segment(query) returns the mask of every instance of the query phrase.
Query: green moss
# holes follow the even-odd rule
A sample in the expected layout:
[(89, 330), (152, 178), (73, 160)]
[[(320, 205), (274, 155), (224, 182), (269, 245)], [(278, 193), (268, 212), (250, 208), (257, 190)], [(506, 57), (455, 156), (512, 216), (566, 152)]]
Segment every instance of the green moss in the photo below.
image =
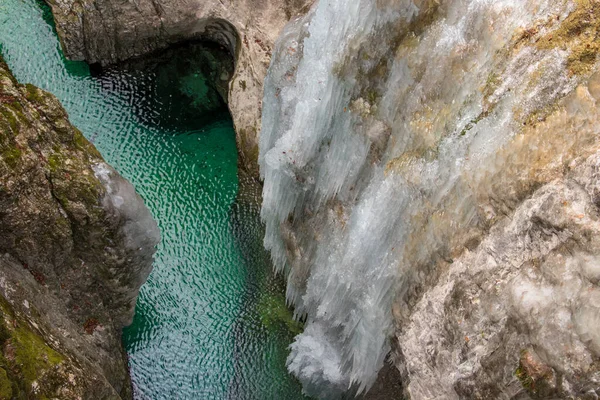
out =
[[(60, 152), (60, 148), (54, 147), (55, 152), (48, 157), (48, 168), (51, 174), (51, 178), (53, 186), (52, 193), (59, 201), (68, 214), (72, 217), (73, 203), (83, 203), (86, 207), (89, 217), (93, 219), (102, 218), (103, 210), (97, 207), (98, 201), (103, 192), (103, 188), (101, 184), (97, 179), (88, 169), (87, 165), (82, 165), (81, 160), (76, 157), (71, 158)], [(78, 146), (88, 146), (91, 148), (84, 153), (88, 153), (92, 150), (98, 152), (83, 136), (80, 131), (76, 131), (74, 139)], [(73, 162), (67, 163), (68, 159)], [(97, 158), (102, 158), (99, 154)]]
[(11, 126), (7, 120), (1, 117), (1, 114), (0, 117), (0, 133), (4, 133), (4, 135), (0, 135), (0, 140), (2, 140), (7, 136), (12, 136), (13, 131), (11, 127)]
[(23, 107), (20, 102), (16, 101), (13, 101), (9, 103), (8, 102), (7, 106), (18, 112), (22, 115), (23, 115), (24, 111)]
[(31, 398), (32, 383), (36, 381), (39, 385), (39, 391), (35, 397), (40, 399), (55, 398), (56, 389), (65, 384), (65, 377), (58, 372), (58, 365), (65, 360), (63, 356), (48, 346), (39, 334), (35, 332), (28, 322), (17, 316), (11, 306), (5, 298), (0, 295), (0, 340), (2, 345), (0, 355), (0, 399), (8, 399), (12, 398), (19, 399)]
[(12, 168), (16, 168), (20, 160), (22, 153), (20, 149), (15, 146), (16, 147), (10, 147), (3, 150), (1, 154), (2, 158), (7, 165)]
[(92, 176), (80, 176), (77, 180), (73, 181), (73, 182), (69, 190), (73, 192), (79, 200), (85, 203), (87, 207), (89, 212), (92, 213), (95, 208), (94, 208), (97, 204), (102, 191), (100, 183)]
[[(2, 314), (8, 318), (14, 319), (15, 317), (14, 311), (12, 307), (4, 297), (0, 295), (0, 310)], [(4, 323), (4, 319), (0, 319), (0, 323)]]
[(367, 98), (366, 96), (367, 101), (371, 104), (375, 104), (376, 103), (378, 98), (380, 97), (377, 91), (373, 90), (369, 90), (367, 93)]
[(103, 159), (101, 155), (94, 145), (88, 141), (79, 129), (74, 128), (73, 139), (74, 144), (77, 149), (87, 153), (96, 158)]
[(475, 118), (470, 121), (463, 129), (460, 134), (460, 136), (465, 136), (468, 131), (470, 130), (478, 123), (488, 115), (488, 113), (487, 112), (483, 112), (480, 114)]
[(87, 150), (89, 142), (85, 138), (81, 132), (77, 129), (74, 130), (73, 138), (73, 142), (76, 147), (80, 150), (84, 151)]
[(489, 97), (491, 97), (500, 85), (501, 84), (501, 80), (497, 73), (495, 72), (491, 72), (493, 73), (490, 73), (486, 81), (483, 91), (484, 98), (486, 102)]
[(0, 399), (9, 399), (13, 397), (12, 383), (8, 377), (7, 374), (6, 370), (4, 368), (0, 368)]
[(527, 391), (531, 391), (533, 388), (533, 379), (527, 375), (522, 366), (520, 365), (515, 371), (515, 376), (520, 382), (523, 388), (527, 390)]
[(556, 387), (553, 383), (554, 375), (552, 368), (544, 364), (533, 354), (528, 350), (522, 350), (518, 367), (515, 371), (514, 375), (518, 379), (522, 386), (532, 398), (537, 399), (557, 398), (559, 394)]
[(48, 165), (52, 173), (56, 173), (57, 172), (61, 169), (64, 162), (63, 160), (64, 158), (62, 154), (58, 153), (55, 153), (48, 157)]
[(31, 385), (43, 372), (59, 364), (65, 358), (52, 349), (36, 334), (23, 325), (13, 331), (13, 336), (10, 343), (14, 346), (15, 352), (15, 364), (21, 367), (21, 373), (27, 386)]
[(3, 319), (1, 322), (0, 320), (0, 347), (2, 347), (5, 343), (11, 336), (10, 332), (6, 326), (6, 325)]
[(26, 97), (29, 101), (37, 103), (43, 103), (43, 97), (42, 92), (40, 89), (33, 85), (29, 83), (25, 85), (26, 93)]
[(23, 107), (18, 101), (15, 101), (10, 103), (6, 104), (6, 108), (7, 107), (15, 114), (17, 119), (21, 122), (27, 124), (25, 125), (30, 125), (28, 120), (24, 113), (25, 111)]
[(11, 111), (4, 107), (3, 107), (1, 108), (0, 109), (0, 113), (2, 117), (1, 120), (5, 121), (11, 131), (15, 134), (18, 132), (19, 124), (17, 118)]
[(0, 121), (4, 122), (15, 135), (22, 124), (30, 127), (30, 123), (28, 119), (25, 115), (23, 106), (17, 101), (12, 101), (8, 103), (0, 103)]
[(259, 301), (257, 307), (261, 322), (270, 331), (276, 330), (283, 326), (290, 332), (296, 335), (302, 332), (303, 328), (303, 324), (293, 318), (293, 312), (287, 307), (284, 294), (278, 293), (274, 294), (270, 293), (262, 293)]

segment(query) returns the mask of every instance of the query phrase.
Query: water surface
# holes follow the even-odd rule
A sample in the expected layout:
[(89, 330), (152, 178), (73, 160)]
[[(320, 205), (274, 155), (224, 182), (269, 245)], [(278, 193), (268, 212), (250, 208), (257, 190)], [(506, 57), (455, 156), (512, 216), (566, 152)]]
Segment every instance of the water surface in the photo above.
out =
[(288, 320), (289, 315), (283, 304), (281, 285), (271, 273), (267, 255), (262, 248), (262, 232), (256, 204), (235, 202), (238, 191), (237, 156), (231, 118), (213, 85), (214, 77), (205, 71), (215, 49), (194, 45), (163, 57), (93, 74), (85, 63), (68, 61), (63, 57), (48, 8), (36, 0), (0, 0), (0, 51), (20, 82), (34, 84), (57, 95), (69, 113), (71, 121), (91, 140), (109, 163), (134, 184), (158, 222), (162, 235), (156, 254), (153, 272), (141, 292), (133, 325), (125, 330), (124, 341), (128, 352), (136, 397), (142, 399), (302, 399), (299, 384), (288, 375), (285, 366), (288, 345), (297, 326)]

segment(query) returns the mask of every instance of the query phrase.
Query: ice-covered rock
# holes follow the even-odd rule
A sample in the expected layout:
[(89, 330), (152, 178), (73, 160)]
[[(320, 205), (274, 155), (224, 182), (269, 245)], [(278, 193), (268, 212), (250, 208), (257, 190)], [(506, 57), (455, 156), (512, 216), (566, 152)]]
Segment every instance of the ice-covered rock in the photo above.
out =
[[(534, 393), (517, 375), (536, 363), (547, 366), (562, 380), (551, 389), (564, 397), (598, 389), (597, 310), (594, 306), (574, 308), (573, 302), (593, 303), (598, 279), (584, 278), (592, 292), (584, 296), (574, 280), (573, 293), (530, 273), (525, 262), (568, 252), (575, 258), (561, 261), (568, 274), (595, 274), (597, 249), (591, 241), (568, 242), (573, 232), (547, 239), (553, 230), (543, 218), (532, 215), (544, 185), (561, 196), (579, 180), (585, 160), (598, 151), (598, 101), (600, 97), (597, 56), (600, 21), (600, 3), (591, 0), (561, 1), (418, 0), (320, 0), (306, 17), (291, 22), (278, 40), (265, 85), (259, 160), (264, 183), (262, 216), (266, 224), (265, 246), (271, 251), (276, 267), (288, 277), (288, 299), (299, 315), (306, 315), (306, 329), (292, 345), (288, 365), (310, 394), (333, 398), (350, 389), (361, 393), (372, 385), (390, 350), (390, 337), (397, 341), (392, 357), (403, 374), (405, 389), (412, 398), (454, 398), (489, 393), (509, 399), (515, 387)], [(437, 290), (450, 290), (447, 273), (460, 265), (468, 272), (483, 268), (474, 261), (455, 262), (467, 252), (484, 252), (491, 239), (503, 246), (505, 267), (484, 268), (480, 273), (486, 282), (503, 281), (509, 267), (516, 276), (498, 297), (490, 297), (472, 329), (459, 338), (455, 319), (476, 306), (466, 292), (455, 293), (461, 309), (443, 309), (440, 297), (423, 304)], [(583, 231), (592, 232), (597, 220), (597, 182), (590, 178), (577, 193)], [(502, 332), (495, 340), (471, 349), (473, 331), (479, 338)], [(423, 364), (423, 351), (436, 354), (426, 373), (410, 366)], [(567, 210), (555, 209), (558, 227), (571, 221)], [(531, 317), (533, 310), (542, 316), (557, 311), (546, 325)], [(498, 347), (502, 355), (497, 363), (481, 364)], [(506, 372), (497, 379), (476, 380), (495, 369)], [(575, 359), (564, 345), (566, 338), (577, 344)], [(514, 230), (504, 235), (491, 233), (513, 223)], [(530, 331), (526, 338), (511, 340), (514, 331)], [(423, 324), (437, 321), (445, 328), (437, 330)], [(519, 225), (527, 214), (528, 228)], [(473, 279), (464, 275), (462, 285)]]

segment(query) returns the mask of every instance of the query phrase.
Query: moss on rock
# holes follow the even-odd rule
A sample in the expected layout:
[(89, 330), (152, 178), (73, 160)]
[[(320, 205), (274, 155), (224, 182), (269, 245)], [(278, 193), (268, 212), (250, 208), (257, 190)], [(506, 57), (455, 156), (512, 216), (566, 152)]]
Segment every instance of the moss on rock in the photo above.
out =
[(0, 398), (3, 399), (9, 399), (13, 397), (12, 383), (8, 377), (7, 372), (4, 368), (0, 368)]
[(24, 324), (14, 330), (10, 343), (14, 348), (14, 363), (20, 367), (25, 384), (29, 386), (47, 371), (57, 365), (64, 360), (64, 357), (48, 346), (40, 336), (36, 334)]
[[(152, 267), (152, 251), (159, 234), (133, 224), (138, 220), (151, 221), (150, 215), (130, 184), (104, 163), (100, 154), (70, 122), (66, 111), (55, 96), (32, 85), (19, 85), (0, 56), (0, 277), (3, 283), (0, 288), (0, 398), (32, 399), (131, 398), (130, 380), (120, 340), (120, 329), (130, 318), (137, 291)], [(115, 206), (107, 195), (108, 187), (128, 194), (126, 205)], [(102, 321), (102, 328), (96, 330), (91, 341), (81, 326), (92, 318)], [(95, 169), (99, 166), (111, 171), (110, 177), (98, 176)], [(132, 237), (142, 242), (138, 248), (128, 247), (127, 242)]]
[(556, 389), (554, 372), (552, 368), (544, 364), (532, 350), (522, 350), (518, 368), (515, 371), (515, 376), (519, 381), (528, 394), (534, 398), (544, 399), (559, 395)]
[(303, 324), (293, 318), (293, 314), (286, 304), (285, 296), (281, 293), (274, 293), (262, 292), (257, 305), (257, 309), (259, 314), (261, 323), (270, 331), (276, 330), (283, 326), (291, 333), (296, 335), (302, 332), (303, 328)]
[(6, 164), (12, 168), (15, 168), (18, 164), (22, 153), (20, 149), (16, 147), (8, 147), (2, 150), (2, 158), (5, 162)]
[(27, 84), (25, 85), (26, 93), (26, 99), (34, 103), (42, 103), (43, 101), (43, 95), (41, 91), (35, 86), (31, 84)]
[(70, 388), (73, 384), (69, 378), (69, 368), (65, 363), (66, 357), (51, 347), (28, 321), (23, 317), (14, 312), (8, 301), (0, 295), (0, 341), (1, 345), (0, 360), (0, 399), (8, 399), (12, 398), (21, 399), (30, 399), (62, 398), (60, 392), (65, 388)]

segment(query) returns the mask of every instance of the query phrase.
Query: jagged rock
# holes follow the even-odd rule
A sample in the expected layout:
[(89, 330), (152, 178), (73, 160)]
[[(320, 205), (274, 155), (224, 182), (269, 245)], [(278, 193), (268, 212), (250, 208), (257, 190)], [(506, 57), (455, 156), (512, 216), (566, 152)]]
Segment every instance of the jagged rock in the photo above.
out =
[(145, 54), (183, 40), (206, 39), (219, 42), (236, 57), (236, 71), (230, 82), (228, 100), (236, 130), (241, 164), (257, 175), (258, 137), (260, 123), (263, 82), (270, 61), (273, 45), (279, 33), (287, 21), (298, 14), (306, 12), (314, 0), (286, 0), (274, 2), (263, 0), (193, 0), (189, 1), (171, 0), (149, 0), (131, 1), (109, 0), (49, 0), (63, 48), (68, 58), (96, 63), (108, 64)]
[(19, 85), (0, 58), (0, 311), (0, 339), (2, 346), (0, 357), (0, 390), (19, 398), (131, 398), (131, 390), (125, 354), (121, 342), (121, 329), (131, 322), (139, 289), (151, 270), (153, 252), (159, 236), (156, 224), (133, 187), (105, 163), (97, 151), (68, 120), (67, 114), (55, 97), (31, 85)]
[(563, 179), (558, 179), (540, 188), (511, 215), (496, 224), (478, 247), (456, 259), (440, 277), (437, 284), (424, 293), (408, 318), (398, 319), (401, 367), (411, 398), (419, 399), (436, 398), (513, 398), (526, 395), (536, 398), (582, 398), (600, 388), (600, 286), (600, 229), (599, 210), (584, 187), (598, 182), (597, 172), (588, 175), (583, 172), (589, 168), (597, 169), (600, 164), (600, 153), (596, 153)]

